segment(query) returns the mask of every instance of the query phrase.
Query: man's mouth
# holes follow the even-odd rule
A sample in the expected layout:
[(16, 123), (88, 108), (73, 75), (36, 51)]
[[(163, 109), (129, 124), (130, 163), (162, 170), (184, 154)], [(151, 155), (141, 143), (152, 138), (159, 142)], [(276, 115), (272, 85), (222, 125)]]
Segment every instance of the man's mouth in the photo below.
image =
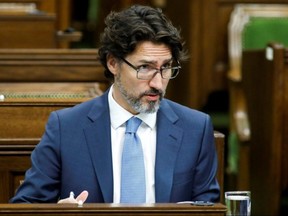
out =
[(161, 90), (154, 89), (150, 89), (150, 90), (144, 92), (143, 95), (144, 97), (148, 99), (148, 101), (156, 101), (160, 99), (162, 94)]
[(159, 100), (160, 96), (161, 95), (157, 94), (153, 93), (154, 94), (145, 94), (144, 96), (150, 101), (155, 101)]

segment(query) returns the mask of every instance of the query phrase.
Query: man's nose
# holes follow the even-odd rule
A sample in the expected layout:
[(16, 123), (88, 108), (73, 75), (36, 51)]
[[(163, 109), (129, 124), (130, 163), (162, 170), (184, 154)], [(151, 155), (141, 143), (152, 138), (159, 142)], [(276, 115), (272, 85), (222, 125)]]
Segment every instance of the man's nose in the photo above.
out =
[(154, 74), (153, 78), (151, 79), (149, 85), (150, 83), (150, 86), (156, 89), (162, 89), (163, 85), (163, 80), (161, 75), (159, 71), (158, 72)]

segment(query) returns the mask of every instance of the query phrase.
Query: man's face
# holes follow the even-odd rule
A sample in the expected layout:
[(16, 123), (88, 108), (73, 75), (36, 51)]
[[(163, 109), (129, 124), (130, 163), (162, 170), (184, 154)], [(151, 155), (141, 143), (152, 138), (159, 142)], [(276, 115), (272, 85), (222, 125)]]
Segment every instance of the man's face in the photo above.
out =
[[(136, 70), (124, 62), (117, 60), (112, 57), (108, 57), (107, 63), (110, 70), (114, 75), (115, 79), (113, 94), (114, 99), (124, 108), (133, 114), (142, 113), (152, 113), (157, 111), (161, 101), (165, 94), (169, 79), (162, 79), (161, 74), (157, 72), (150, 80), (144, 80), (138, 79)], [(128, 55), (125, 59), (137, 68), (142, 67), (148, 67), (160, 69), (161, 67), (171, 63), (172, 56), (170, 48), (164, 44), (157, 44), (149, 41), (145, 41), (138, 44), (134, 52)]]

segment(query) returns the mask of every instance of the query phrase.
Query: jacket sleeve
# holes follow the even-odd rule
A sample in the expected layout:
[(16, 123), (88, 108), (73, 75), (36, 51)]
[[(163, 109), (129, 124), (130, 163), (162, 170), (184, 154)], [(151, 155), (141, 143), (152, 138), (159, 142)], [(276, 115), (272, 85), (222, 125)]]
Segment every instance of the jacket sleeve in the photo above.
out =
[(203, 133), (203, 137), (202, 141), (201, 148), (197, 162), (197, 165), (195, 170), (193, 195), (194, 194), (193, 200), (201, 200), (206, 201), (219, 202), (220, 198), (220, 188), (218, 182), (216, 178), (218, 163), (216, 148), (214, 140), (214, 132), (212, 124), (210, 117), (206, 114), (206, 121)]
[(60, 138), (59, 130), (60, 126), (58, 118), (56, 112), (52, 112), (48, 120), (44, 134), (39, 144), (36, 146), (31, 155), (31, 168), (26, 171), (24, 181), (18, 189), (14, 197), (9, 201), (12, 203), (54, 203), (58, 201), (59, 194), (60, 178), (61, 167), (60, 164)]

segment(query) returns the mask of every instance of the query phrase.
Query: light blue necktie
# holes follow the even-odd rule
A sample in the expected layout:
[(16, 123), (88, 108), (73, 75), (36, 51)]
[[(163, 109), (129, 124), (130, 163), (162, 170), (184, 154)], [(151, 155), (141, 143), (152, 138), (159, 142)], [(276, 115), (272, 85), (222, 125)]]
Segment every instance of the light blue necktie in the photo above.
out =
[(142, 121), (139, 118), (133, 117), (127, 121), (126, 126), (125, 136), (122, 156), (121, 185), (121, 194), (120, 203), (145, 203), (146, 201), (145, 173), (144, 160), (141, 142), (136, 132)]

